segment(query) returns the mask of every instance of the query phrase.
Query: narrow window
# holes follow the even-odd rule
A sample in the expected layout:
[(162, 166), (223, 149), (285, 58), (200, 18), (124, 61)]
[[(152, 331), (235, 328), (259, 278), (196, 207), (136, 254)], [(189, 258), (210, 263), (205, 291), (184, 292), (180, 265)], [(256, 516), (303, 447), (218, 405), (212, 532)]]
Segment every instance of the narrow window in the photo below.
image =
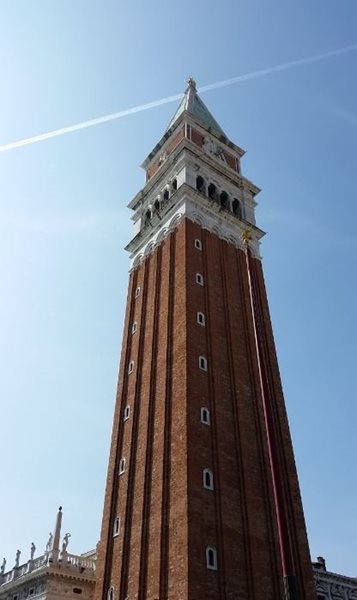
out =
[(196, 273), (196, 283), (202, 286), (204, 285), (204, 279), (202, 274), (198, 273)]
[(136, 298), (140, 295), (140, 291), (141, 291), (140, 287), (137, 287), (135, 293), (135, 298)]
[(217, 553), (216, 548), (208, 546), (206, 549), (206, 564), (207, 568), (213, 570), (217, 570)]
[(201, 356), (199, 358), (199, 368), (202, 370), (207, 371), (207, 359), (205, 357)]
[(132, 324), (132, 328), (131, 331), (133, 335), (137, 330), (137, 322), (135, 322)]
[(119, 475), (122, 475), (125, 471), (125, 465), (126, 461), (125, 458), (121, 458), (120, 460), (119, 467)]
[(165, 189), (163, 196), (164, 201), (167, 201), (169, 198), (169, 190), (167, 189)]
[(216, 188), (214, 184), (212, 183), (210, 183), (208, 187), (208, 197), (213, 200), (217, 199), (216, 198)]
[(202, 244), (201, 240), (197, 239), (195, 239), (195, 243), (194, 244), (196, 249), (201, 250), (202, 250)]
[(177, 179), (175, 178), (172, 182), (172, 188), (175, 192), (177, 189)]
[(213, 475), (212, 471), (209, 469), (204, 469), (203, 472), (203, 487), (206, 489), (210, 490), (214, 490)]
[(160, 210), (160, 203), (159, 199), (156, 199), (154, 205), (154, 206), (157, 211)]
[(205, 326), (205, 315), (201, 312), (197, 312), (197, 323), (203, 326)]
[(114, 523), (113, 532), (113, 537), (115, 537), (119, 535), (120, 531), (120, 518), (118, 515), (115, 519)]
[(200, 192), (204, 194), (205, 192), (205, 184), (204, 180), (201, 176), (197, 176), (196, 181), (196, 189)]
[(114, 588), (112, 587), (108, 590), (107, 599), (108, 600), (114, 600)]
[(128, 374), (131, 374), (133, 372), (134, 368), (134, 361), (130, 361), (128, 368)]
[(124, 415), (123, 420), (125, 421), (129, 419), (130, 415), (130, 407), (131, 406), (127, 405), (124, 410)]
[(150, 221), (152, 214), (151, 215), (151, 211), (152, 210), (148, 209), (145, 214), (145, 220), (146, 222)]
[(232, 212), (240, 218), (242, 217), (242, 213), (241, 206), (239, 200), (235, 198), (232, 203)]
[(210, 425), (210, 411), (206, 407), (202, 407), (201, 410), (201, 421), (203, 424)]

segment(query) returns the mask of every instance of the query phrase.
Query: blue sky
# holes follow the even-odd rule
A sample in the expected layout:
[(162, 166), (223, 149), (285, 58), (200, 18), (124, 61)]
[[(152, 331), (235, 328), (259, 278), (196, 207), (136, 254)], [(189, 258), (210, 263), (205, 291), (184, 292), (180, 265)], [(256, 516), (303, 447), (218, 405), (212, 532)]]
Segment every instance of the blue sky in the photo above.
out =
[[(175, 102), (115, 121), (0, 154), (0, 328), (1, 479), (0, 512), (0, 558), (5, 555), (11, 568), (17, 547), (23, 550), (22, 560), (27, 560), (32, 540), (43, 551), (59, 503), (64, 506), (64, 528), (72, 533), (69, 550), (79, 553), (95, 546), (99, 534), (129, 263), (123, 248), (131, 236), (130, 215), (126, 205), (144, 183), (144, 175), (138, 166), (157, 142), (175, 110)], [(357, 530), (355, 511), (357, 488), (355, 474), (357, 303), (356, 269), (357, 241), (356, 177), (357, 131), (357, 50), (343, 55), (208, 92), (201, 96), (230, 138), (248, 151), (242, 162), (244, 174), (262, 188), (257, 211), (258, 224), (268, 233), (261, 248), (281, 370), (299, 474), (312, 556), (324, 555), (329, 569), (356, 576)], [(355, 2), (263, 0), (170, 1), (51, 0), (1, 0), (0, 49), (2, 60), (0, 145), (182, 92), (188, 75), (193, 75), (201, 86), (260, 69), (357, 44), (357, 8)]]

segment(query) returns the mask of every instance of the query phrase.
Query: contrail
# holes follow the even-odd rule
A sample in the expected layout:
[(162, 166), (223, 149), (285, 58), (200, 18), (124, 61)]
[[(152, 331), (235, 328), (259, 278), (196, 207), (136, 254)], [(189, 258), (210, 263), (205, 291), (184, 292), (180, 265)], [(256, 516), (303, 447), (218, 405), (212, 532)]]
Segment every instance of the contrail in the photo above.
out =
[[(140, 112), (175, 101), (182, 97), (182, 93), (178, 93), (161, 99), (120, 111), (109, 114), (79, 123), (6, 144), (0, 145), (0, 152), (4, 152), (46, 140), (55, 137), (118, 119), (128, 115)], [(296, 60), (255, 71), (200, 87), (198, 91), (202, 93), (215, 89), (224, 87), (248, 80), (257, 78), (296, 67), (325, 60), (329, 58), (353, 52), (357, 50), (357, 43), (356, 44), (306, 58)]]

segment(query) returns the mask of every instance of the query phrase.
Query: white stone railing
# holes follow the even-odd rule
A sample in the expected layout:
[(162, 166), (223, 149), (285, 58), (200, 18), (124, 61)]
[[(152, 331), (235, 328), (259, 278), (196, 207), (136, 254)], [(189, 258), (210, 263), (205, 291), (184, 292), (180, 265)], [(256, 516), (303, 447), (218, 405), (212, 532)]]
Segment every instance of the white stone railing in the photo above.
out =
[(49, 568), (56, 567), (64, 567), (70, 569), (76, 570), (82, 573), (86, 572), (92, 574), (95, 572), (95, 560), (85, 557), (66, 553), (60, 557), (59, 561), (53, 561), (49, 560), (49, 554), (47, 553), (39, 557), (12, 569), (4, 574), (0, 575), (0, 587), (32, 572), (44, 566)]
[(73, 568), (82, 569), (88, 571), (95, 572), (95, 560), (81, 556), (69, 554), (66, 555), (66, 563), (63, 559), (63, 563)]
[(0, 586), (10, 582), (15, 580), (39, 568), (44, 565), (47, 561), (47, 555), (43, 555), (35, 559), (31, 560), (23, 564), (18, 567), (14, 567), (9, 571), (1, 575), (0, 576)]

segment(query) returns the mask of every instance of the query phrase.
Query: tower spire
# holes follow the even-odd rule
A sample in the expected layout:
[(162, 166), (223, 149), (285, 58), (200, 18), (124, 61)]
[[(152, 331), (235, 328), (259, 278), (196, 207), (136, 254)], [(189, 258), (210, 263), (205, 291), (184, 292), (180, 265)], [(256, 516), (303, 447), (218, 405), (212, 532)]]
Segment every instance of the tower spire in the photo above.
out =
[(186, 81), (188, 85), (185, 91), (182, 99), (176, 111), (167, 128), (167, 131), (176, 124), (183, 113), (188, 113), (197, 122), (205, 128), (210, 130), (218, 137), (222, 136), (227, 137), (222, 129), (199, 96), (197, 92), (197, 85), (193, 77), (189, 77)]

